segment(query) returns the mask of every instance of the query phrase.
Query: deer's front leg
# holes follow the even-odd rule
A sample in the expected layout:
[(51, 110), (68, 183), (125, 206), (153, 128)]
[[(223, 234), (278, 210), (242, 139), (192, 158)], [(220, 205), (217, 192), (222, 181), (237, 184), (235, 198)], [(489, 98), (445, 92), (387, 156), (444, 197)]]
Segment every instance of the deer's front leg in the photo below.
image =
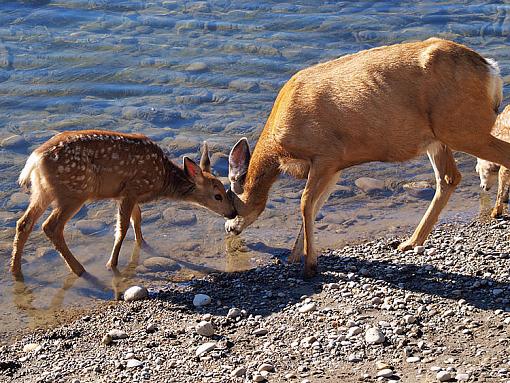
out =
[(490, 215), (494, 218), (499, 217), (503, 214), (503, 206), (505, 202), (505, 198), (508, 202), (508, 193), (510, 178), (510, 170), (502, 166), (501, 166), (499, 170), (498, 177), (498, 189), (495, 206), (492, 211)]
[(111, 268), (116, 268), (118, 263), (118, 257), (122, 243), (126, 235), (129, 225), (131, 215), (136, 202), (128, 198), (124, 198), (119, 204), (117, 219), (117, 224), (116, 229), (114, 246), (109, 260), (106, 265), (106, 267)]

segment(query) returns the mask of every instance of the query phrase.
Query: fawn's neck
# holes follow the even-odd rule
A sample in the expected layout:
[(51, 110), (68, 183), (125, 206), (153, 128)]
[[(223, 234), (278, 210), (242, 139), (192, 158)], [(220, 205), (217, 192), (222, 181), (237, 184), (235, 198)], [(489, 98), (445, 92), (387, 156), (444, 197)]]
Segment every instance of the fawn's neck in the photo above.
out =
[(176, 165), (169, 159), (165, 157), (165, 182), (164, 182), (161, 194), (163, 196), (173, 199), (183, 200), (188, 199), (195, 189), (195, 185), (185, 174), (183, 169)]

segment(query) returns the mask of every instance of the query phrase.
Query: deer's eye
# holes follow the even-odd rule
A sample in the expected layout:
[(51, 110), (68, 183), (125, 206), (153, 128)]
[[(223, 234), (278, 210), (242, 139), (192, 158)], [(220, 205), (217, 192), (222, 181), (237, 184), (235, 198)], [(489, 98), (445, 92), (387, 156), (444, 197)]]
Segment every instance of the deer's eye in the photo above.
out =
[(220, 194), (215, 194), (214, 198), (216, 199), (214, 200), (220, 201), (224, 200), (223, 199), (222, 195)]

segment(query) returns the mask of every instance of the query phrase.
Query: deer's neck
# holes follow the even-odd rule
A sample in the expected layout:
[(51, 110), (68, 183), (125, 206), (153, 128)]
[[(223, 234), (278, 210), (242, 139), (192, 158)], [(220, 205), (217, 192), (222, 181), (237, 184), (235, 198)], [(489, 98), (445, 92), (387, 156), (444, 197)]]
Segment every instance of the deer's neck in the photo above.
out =
[(161, 195), (171, 199), (184, 200), (189, 199), (190, 195), (191, 195), (195, 188), (195, 184), (186, 176), (183, 169), (176, 165), (169, 159), (165, 157), (165, 180), (161, 194)]
[(256, 212), (258, 216), (264, 210), (270, 189), (280, 173), (278, 156), (275, 150), (259, 140), (259, 142), (255, 148), (250, 161), (244, 185), (244, 191), (241, 197), (245, 205), (245, 208), (250, 212)]

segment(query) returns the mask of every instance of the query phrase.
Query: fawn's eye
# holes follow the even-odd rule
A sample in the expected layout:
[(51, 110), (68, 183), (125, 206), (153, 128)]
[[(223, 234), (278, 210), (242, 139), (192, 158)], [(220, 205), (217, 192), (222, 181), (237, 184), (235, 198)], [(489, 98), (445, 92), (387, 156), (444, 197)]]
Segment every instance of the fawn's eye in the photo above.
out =
[(213, 197), (218, 201), (222, 201), (223, 199), (223, 198), (221, 194), (217, 194)]

